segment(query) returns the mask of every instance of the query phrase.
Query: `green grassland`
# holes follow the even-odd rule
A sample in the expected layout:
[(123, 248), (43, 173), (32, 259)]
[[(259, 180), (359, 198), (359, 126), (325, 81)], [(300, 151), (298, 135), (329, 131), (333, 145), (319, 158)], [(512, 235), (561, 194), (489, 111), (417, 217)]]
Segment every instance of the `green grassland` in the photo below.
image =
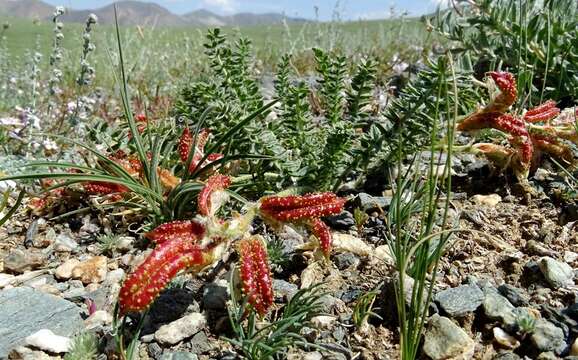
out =
[[(384, 72), (393, 56), (410, 61), (420, 54), (421, 49), (431, 44), (432, 38), (418, 18), (330, 23), (307, 23), (296, 25), (251, 26), (240, 28), (224, 28), (223, 31), (231, 37), (247, 37), (253, 42), (260, 67), (266, 70), (273, 69), (281, 54), (289, 52), (293, 54), (295, 67), (303, 71), (309, 70), (312, 63), (311, 47), (317, 47), (339, 51), (355, 59), (362, 55), (374, 55), (384, 66)], [(133, 80), (146, 81), (147, 85), (158, 86), (161, 82), (186, 81), (187, 75), (195, 75), (204, 68), (203, 46), (206, 28), (181, 27), (169, 28), (127, 27), (121, 29), (130, 70), (135, 70)], [(11, 24), (4, 32), (3, 49), (14, 66), (26, 66), (32, 53), (37, 52), (43, 54), (42, 64), (47, 64), (53, 41), (53, 24), (49, 22), (34, 22), (28, 19), (0, 18), (0, 22)], [(96, 25), (92, 33), (92, 39), (96, 46), (96, 51), (90, 55), (90, 62), (97, 70), (96, 82), (107, 85), (112, 79), (107, 69), (111, 62), (109, 49), (114, 49), (116, 42), (113, 25)], [(65, 74), (65, 79), (73, 79), (77, 71), (82, 45), (83, 24), (65, 23), (63, 28), (64, 40), (64, 56), (61, 68)]]

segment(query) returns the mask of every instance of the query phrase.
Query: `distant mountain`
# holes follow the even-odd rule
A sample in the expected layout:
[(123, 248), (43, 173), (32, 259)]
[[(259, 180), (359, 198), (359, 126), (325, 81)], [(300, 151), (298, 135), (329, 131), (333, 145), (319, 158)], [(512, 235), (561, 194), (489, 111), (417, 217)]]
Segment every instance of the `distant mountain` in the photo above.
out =
[[(179, 16), (172, 13), (163, 7), (154, 3), (135, 1), (116, 1), (118, 19), (120, 24), (125, 25), (143, 25), (174, 26), (187, 25), (186, 20)], [(90, 13), (94, 13), (99, 18), (99, 23), (106, 24), (114, 24), (114, 5), (111, 4), (104, 7), (92, 10), (79, 10), (67, 12), (61, 19), (65, 22), (84, 22)]]
[(44, 19), (51, 17), (55, 9), (55, 7), (38, 0), (0, 0), (0, 15), (29, 18)]
[[(290, 18), (278, 13), (257, 14), (249, 13), (242, 13), (226, 16), (222, 16), (203, 9), (190, 12), (181, 16), (174, 14), (158, 4), (131, 0), (116, 1), (119, 24), (124, 25), (167, 26), (239, 26), (279, 24), (285, 21), (289, 23), (301, 23), (308, 20), (297, 18)], [(54, 11), (54, 7), (39, 0), (0, 0), (0, 14), (13, 17), (34, 18), (45, 20), (50, 20)], [(101, 8), (89, 10), (67, 10), (66, 14), (61, 18), (63, 22), (84, 22), (90, 13), (94, 13), (98, 18), (100, 24), (114, 24), (114, 5), (110, 4)]]

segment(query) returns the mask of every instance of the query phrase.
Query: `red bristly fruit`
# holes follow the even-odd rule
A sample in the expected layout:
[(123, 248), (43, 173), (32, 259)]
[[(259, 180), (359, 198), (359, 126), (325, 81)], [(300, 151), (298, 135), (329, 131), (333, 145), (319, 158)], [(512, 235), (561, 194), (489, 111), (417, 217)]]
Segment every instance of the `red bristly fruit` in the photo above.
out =
[(560, 109), (556, 107), (556, 103), (552, 100), (549, 100), (544, 103), (538, 106), (527, 111), (523, 116), (524, 120), (530, 123), (547, 122), (557, 117), (560, 113)]
[(166, 241), (170, 241), (175, 239), (184, 237), (189, 238), (202, 238), (204, 234), (205, 230), (204, 226), (195, 221), (187, 220), (178, 220), (170, 222), (161, 225), (149, 232), (144, 234), (146, 238), (158, 244), (164, 243)]
[(267, 197), (261, 200), (261, 209), (275, 211), (279, 211), (311, 206), (323, 204), (334, 200), (338, 197), (334, 193), (329, 192), (309, 194), (301, 196), (290, 195), (288, 196), (273, 196)]
[(473, 113), (457, 124), (457, 131), (473, 131), (495, 126), (495, 121), (506, 112), (511, 105), (516, 101), (517, 97), (516, 81), (513, 75), (507, 72), (490, 72), (489, 75), (500, 90), (500, 92), (489, 104)]
[[(189, 172), (193, 172), (199, 165), (204, 156), (204, 149), (208, 140), (210, 133), (208, 129), (202, 129), (198, 134), (195, 149), (192, 149), (193, 137), (188, 127), (184, 129), (184, 130), (179, 142), (178, 149), (181, 160), (184, 164), (187, 162), (191, 149), (193, 153), (189, 168)], [(224, 156), (221, 154), (209, 154), (207, 157), (207, 162), (212, 162), (218, 160)]]
[(498, 72), (494, 71), (488, 73), (495, 83), (500, 90), (500, 94), (488, 105), (487, 110), (490, 112), (497, 112), (504, 113), (517, 99), (517, 87), (516, 80), (513, 74), (506, 72)]
[(311, 228), (314, 235), (318, 238), (321, 250), (326, 257), (329, 257), (331, 249), (331, 233), (328, 227), (320, 218), (324, 216), (335, 215), (342, 212), (346, 200), (338, 197), (334, 193), (326, 192), (322, 193), (307, 194), (302, 196), (291, 195), (287, 196), (275, 196), (267, 197), (261, 200), (260, 209), (263, 215), (267, 218), (280, 222), (303, 223)]
[(283, 222), (294, 222), (326, 216), (338, 214), (342, 212), (345, 201), (344, 199), (336, 198), (329, 201), (323, 202), (317, 205), (307, 206), (295, 208), (290, 207), (288, 210), (271, 209), (267, 208), (261, 208), (264, 213), (276, 220)]
[(126, 186), (114, 183), (104, 182), (91, 181), (89, 182), (83, 183), (83, 187), (86, 192), (91, 195), (107, 195), (117, 193), (124, 193), (130, 191)]
[(220, 190), (221, 191), (229, 187), (231, 183), (231, 178), (228, 176), (220, 174), (216, 174), (209, 177), (209, 178), (200, 192), (198, 198), (198, 212), (202, 215), (206, 216), (214, 214), (218, 208), (216, 199), (220, 194)]
[(272, 305), (274, 301), (274, 297), (272, 285), (272, 278), (268, 263), (268, 258), (266, 249), (262, 241), (256, 237), (244, 239), (239, 242), (238, 249), (240, 260), (239, 271), (242, 289), (245, 295), (248, 296), (248, 302), (257, 312), (260, 316), (264, 316)]
[[(201, 224), (189, 224), (194, 231), (183, 232), (184, 226), (173, 224), (165, 224), (151, 232), (161, 240), (153, 251), (135, 271), (128, 276), (119, 292), (120, 313), (125, 314), (132, 311), (140, 311), (146, 309), (176, 274), (180, 271), (186, 269), (194, 269), (199, 270), (210, 264), (214, 259), (209, 248), (203, 248), (199, 242), (204, 231)], [(169, 230), (176, 231), (172, 235)]]
[(312, 220), (311, 225), (311, 229), (312, 233), (316, 236), (319, 242), (321, 251), (322, 251), (326, 258), (328, 258), (331, 252), (332, 238), (330, 230), (328, 226), (321, 220), (321, 219), (317, 218)]

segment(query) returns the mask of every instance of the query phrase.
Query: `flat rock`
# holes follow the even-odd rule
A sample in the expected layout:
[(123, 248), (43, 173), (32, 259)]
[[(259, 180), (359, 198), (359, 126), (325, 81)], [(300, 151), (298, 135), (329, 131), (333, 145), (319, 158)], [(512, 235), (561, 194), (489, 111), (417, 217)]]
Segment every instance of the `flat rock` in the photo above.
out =
[(71, 339), (67, 337), (61, 336), (54, 334), (51, 330), (47, 329), (42, 329), (27, 337), (26, 337), (25, 341), (28, 346), (31, 346), (50, 353), (65, 353), (69, 351), (71, 344)]
[(22, 249), (13, 249), (4, 259), (4, 269), (14, 273), (22, 273), (26, 271), (33, 270), (41, 266), (45, 263), (45, 258), (41, 251), (34, 249), (20, 250)]
[(475, 195), (471, 198), (473, 202), (479, 205), (490, 207), (494, 207), (499, 203), (503, 200), (502, 199), (500, 195), (496, 194), (484, 195), (478, 194), (476, 195)]
[(297, 285), (288, 282), (284, 280), (278, 279), (273, 279), (273, 288), (276, 300), (280, 301), (288, 301), (298, 292), (299, 288)]
[(170, 352), (163, 354), (160, 358), (160, 360), (196, 360), (198, 359), (197, 355), (192, 353), (186, 352)]
[(436, 314), (431, 317), (428, 323), (428, 328), (425, 334), (424, 341), (423, 350), (425, 354), (434, 360), (451, 359), (471, 359), (474, 353), (475, 343), (463, 330), (449, 319)]
[(565, 350), (566, 346), (565, 338), (563, 330), (552, 323), (543, 319), (537, 319), (536, 323), (530, 339), (533, 344), (539, 352), (547, 352), (552, 351), (559, 355)]
[(77, 250), (78, 246), (78, 243), (69, 236), (63, 233), (62, 233), (55, 237), (54, 248), (55, 250), (61, 252), (71, 252)]
[(174, 345), (187, 338), (191, 337), (203, 329), (207, 324), (205, 317), (199, 313), (192, 313), (168, 324), (161, 326), (155, 333), (155, 340), (164, 345)]
[(84, 321), (85, 325), (87, 329), (91, 329), (111, 324), (113, 320), (113, 316), (107, 312), (103, 310), (98, 310), (93, 313), (86, 319)]
[(508, 284), (502, 284), (497, 288), (500, 294), (508, 299), (512, 305), (517, 306), (527, 306), (529, 303), (529, 297), (523, 290)]
[(80, 264), (80, 260), (76, 259), (73, 258), (66, 261), (57, 267), (55, 271), (55, 277), (60, 280), (67, 280), (71, 278), (73, 270), (76, 266)]
[(458, 287), (445, 290), (440, 292), (435, 296), (435, 300), (447, 314), (453, 317), (460, 317), (475, 311), (483, 302), (485, 296), (481, 289), (475, 285), (463, 285)]
[(482, 304), (484, 312), (487, 317), (492, 320), (498, 320), (503, 324), (509, 327), (513, 326), (515, 323), (517, 318), (514, 310), (515, 308), (506, 298), (498, 293), (494, 290), (489, 290), (491, 291), (486, 291), (485, 297)]
[(359, 193), (353, 201), (354, 206), (359, 208), (364, 211), (367, 212), (373, 211), (381, 209), (385, 210), (390, 206), (392, 199), (387, 197), (377, 197), (364, 193)]
[(103, 256), (95, 256), (82, 262), (74, 267), (71, 274), (74, 279), (79, 279), (85, 284), (98, 283), (102, 282), (106, 278), (107, 272), (107, 258)]
[(558, 261), (550, 257), (543, 257), (538, 260), (538, 265), (547, 282), (555, 289), (566, 287), (574, 285), (574, 272), (572, 268), (567, 264), (563, 262)]
[(219, 280), (215, 282), (205, 285), (203, 289), (203, 296), (202, 303), (204, 309), (217, 310), (222, 310), (226, 309), (226, 303), (229, 297), (229, 286), (227, 280)]
[(15, 276), (11, 274), (0, 273), (0, 289), (8, 285), (14, 280)]
[(339, 214), (331, 216), (325, 218), (329, 225), (333, 228), (340, 230), (347, 230), (356, 225), (355, 220), (352, 214), (348, 211), (344, 211)]
[(0, 337), (0, 358), (6, 357), (11, 349), (23, 344), (26, 337), (42, 329), (48, 329), (57, 335), (69, 337), (83, 328), (83, 322), (80, 313), (80, 309), (74, 304), (61, 298), (43, 293), (27, 287), (0, 290)]

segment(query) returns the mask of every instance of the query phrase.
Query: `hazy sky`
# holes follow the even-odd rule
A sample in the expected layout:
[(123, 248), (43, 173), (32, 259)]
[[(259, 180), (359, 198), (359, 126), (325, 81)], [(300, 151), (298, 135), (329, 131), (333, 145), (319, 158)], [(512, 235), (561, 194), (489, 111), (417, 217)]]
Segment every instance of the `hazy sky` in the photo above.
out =
[[(315, 5), (319, 10), (319, 15), (322, 20), (330, 19), (336, 7), (336, 0), (141, 0), (157, 3), (178, 14), (182, 14), (196, 9), (203, 8), (222, 14), (238, 12), (283, 12), (290, 16), (297, 16), (309, 18), (315, 18)], [(340, 0), (337, 6), (342, 17), (346, 19), (373, 18), (382, 18), (388, 16), (392, 4), (398, 13), (402, 11), (407, 11), (412, 15), (420, 15), (435, 10), (439, 2), (444, 0)], [(115, 1), (111, 0), (43, 0), (51, 4), (64, 6), (77, 9), (89, 9), (104, 6)]]

